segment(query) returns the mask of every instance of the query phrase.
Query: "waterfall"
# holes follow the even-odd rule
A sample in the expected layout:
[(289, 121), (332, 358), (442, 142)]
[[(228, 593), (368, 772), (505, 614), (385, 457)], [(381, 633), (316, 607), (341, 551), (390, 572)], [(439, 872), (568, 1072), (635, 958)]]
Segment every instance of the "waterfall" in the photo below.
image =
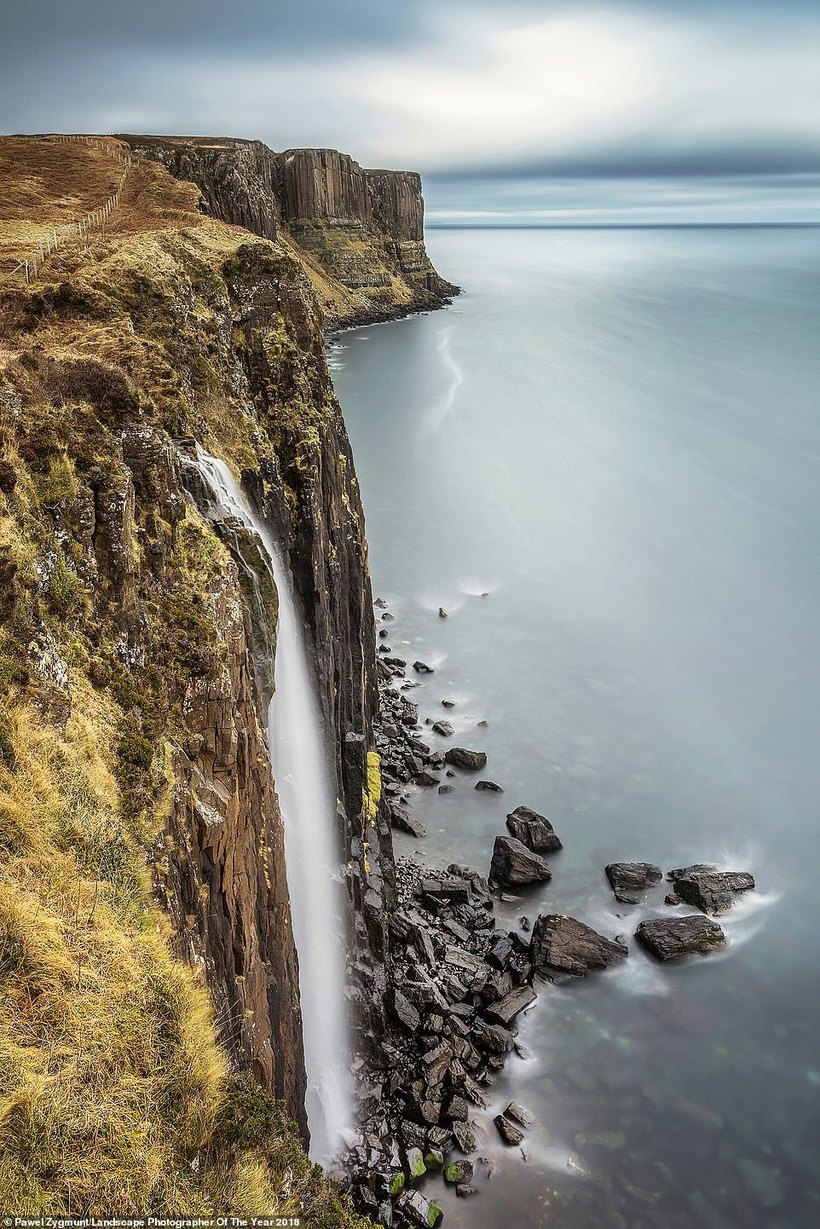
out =
[(310, 1156), (326, 1167), (340, 1151), (342, 1131), (351, 1123), (348, 1028), (345, 991), (345, 926), (346, 896), (340, 869), (334, 774), (331, 770), (316, 686), (309, 658), (304, 619), (289, 569), (267, 524), (255, 514), (228, 465), (197, 448), (195, 457), (185, 457), (185, 463), (194, 467), (206, 486), (207, 506), (200, 509), (214, 525), (229, 529), (231, 520), (253, 534), (261, 549), (257, 552), (275, 585), (279, 601), (272, 697), (268, 710), (268, 738), (271, 763), (284, 823), (287, 878), (298, 958), (307, 1081), (306, 1109), (311, 1138)]

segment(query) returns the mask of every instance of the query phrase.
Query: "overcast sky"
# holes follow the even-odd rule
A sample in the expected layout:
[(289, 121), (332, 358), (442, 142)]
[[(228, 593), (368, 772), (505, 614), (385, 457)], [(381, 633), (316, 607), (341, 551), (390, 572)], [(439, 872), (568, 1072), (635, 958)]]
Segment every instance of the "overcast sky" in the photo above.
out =
[(820, 220), (820, 4), (813, 0), (625, 0), (591, 3), (554, 0), (241, 0), (231, 3), (209, 0), (0, 0), (0, 126), (6, 131), (137, 131), (258, 137), (277, 149), (306, 144), (341, 148), (366, 165), (406, 166), (423, 171), (432, 220), (495, 222), (666, 220)]

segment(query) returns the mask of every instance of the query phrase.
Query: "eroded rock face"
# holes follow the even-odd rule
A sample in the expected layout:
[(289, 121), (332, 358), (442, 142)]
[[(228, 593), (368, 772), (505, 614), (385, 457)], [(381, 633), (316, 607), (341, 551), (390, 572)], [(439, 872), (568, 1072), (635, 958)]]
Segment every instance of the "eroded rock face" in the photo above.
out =
[(708, 913), (719, 914), (731, 909), (738, 895), (755, 888), (754, 876), (746, 872), (728, 872), (711, 865), (696, 864), (691, 866), (670, 871), (669, 876), (678, 897), (684, 902), (697, 907)]
[(660, 961), (665, 962), (693, 954), (702, 954), (724, 946), (726, 938), (719, 924), (700, 914), (650, 920), (641, 923), (634, 934), (637, 940)]
[(498, 836), (495, 841), (490, 870), (490, 882), (501, 887), (512, 887), (547, 881), (551, 878), (551, 869), (546, 861), (513, 837)]
[(623, 862), (610, 864), (605, 867), (606, 874), (617, 900), (622, 903), (637, 904), (640, 898), (638, 894), (662, 879), (662, 868), (646, 863)]
[(561, 849), (562, 843), (549, 820), (528, 807), (520, 806), (506, 816), (506, 825), (511, 835), (536, 853), (544, 853)]
[(582, 976), (591, 971), (605, 969), (629, 955), (625, 944), (608, 939), (577, 919), (561, 915), (540, 915), (533, 926), (531, 945), (531, 958), (534, 969), (545, 976), (552, 978), (563, 976)]
[(351, 156), (332, 149), (291, 149), (277, 154), (259, 141), (219, 138), (125, 136), (135, 153), (163, 163), (174, 176), (197, 183), (205, 212), (221, 220), (243, 226), (256, 235), (272, 239), (285, 232), (313, 256), (335, 287), (321, 301), (329, 324), (335, 326), (387, 319), (446, 303), (458, 291), (435, 271), (424, 246), (424, 209), (420, 176), (413, 171), (365, 170)]

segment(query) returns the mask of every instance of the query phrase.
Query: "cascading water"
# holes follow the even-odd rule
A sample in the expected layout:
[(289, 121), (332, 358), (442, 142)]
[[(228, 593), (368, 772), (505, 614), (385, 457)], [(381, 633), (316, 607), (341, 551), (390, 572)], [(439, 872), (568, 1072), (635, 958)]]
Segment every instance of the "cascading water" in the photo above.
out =
[(268, 710), (268, 734), (271, 762), (284, 823), (287, 874), (295, 939), (298, 955), (307, 1084), (306, 1109), (311, 1137), (310, 1156), (322, 1165), (330, 1165), (340, 1150), (342, 1131), (350, 1125), (349, 1042), (345, 990), (345, 893), (340, 873), (334, 789), (315, 682), (309, 661), (304, 622), (288, 569), (266, 523), (255, 514), (236, 479), (225, 463), (197, 449), (195, 456), (186, 458), (204, 481), (211, 506), (201, 509), (215, 525), (236, 520), (259, 540), (263, 564), (268, 567), (280, 599), (273, 671), (274, 691)]

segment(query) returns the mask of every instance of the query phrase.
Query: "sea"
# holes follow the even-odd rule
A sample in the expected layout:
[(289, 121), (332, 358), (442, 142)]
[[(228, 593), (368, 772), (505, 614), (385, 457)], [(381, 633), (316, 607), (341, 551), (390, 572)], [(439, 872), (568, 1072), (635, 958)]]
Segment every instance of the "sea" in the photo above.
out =
[[(454, 1229), (810, 1229), (820, 1220), (820, 228), (705, 227), (565, 230), (442, 229), (429, 232), (428, 248), (438, 271), (464, 289), (448, 309), (338, 334), (330, 349), (331, 367), (350, 433), (364, 503), (374, 591), (391, 605), (391, 650), (434, 667), (409, 694), (425, 717), (452, 721), (455, 737), (430, 741), (484, 750), (499, 793), (476, 792), (472, 778), (460, 774), (451, 795), (414, 787), (411, 805), (428, 832), (422, 841), (395, 832), (397, 853), (436, 866), (465, 862), (485, 873), (507, 814), (522, 803), (549, 817), (563, 842), (549, 882), (496, 906), (498, 923), (514, 929), (544, 913), (566, 913), (630, 945), (623, 964), (568, 985), (539, 984), (536, 1006), (518, 1020), (521, 1047), (491, 1090), (480, 1149), (495, 1171), (470, 1200), (443, 1193), (441, 1180), (428, 1184)], [(758, 885), (721, 921), (729, 943), (721, 953), (661, 966), (632, 937), (641, 919), (674, 915), (663, 883), (638, 906), (618, 904), (603, 873), (606, 863), (646, 860), (667, 870), (700, 861), (752, 872)], [(521, 1150), (502, 1146), (491, 1119), (513, 1098), (537, 1119)]]

